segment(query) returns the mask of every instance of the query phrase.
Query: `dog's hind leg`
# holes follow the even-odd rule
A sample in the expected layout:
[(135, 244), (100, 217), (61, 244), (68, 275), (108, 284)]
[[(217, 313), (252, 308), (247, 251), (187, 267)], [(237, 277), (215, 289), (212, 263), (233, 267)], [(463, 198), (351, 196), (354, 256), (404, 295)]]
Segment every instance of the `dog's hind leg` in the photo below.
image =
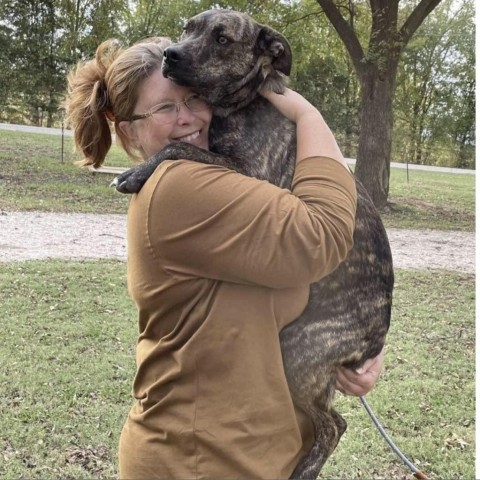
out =
[(326, 461), (336, 447), (341, 437), (346, 429), (347, 424), (343, 417), (332, 409), (327, 412), (323, 411), (319, 411), (311, 418), (314, 424), (315, 432), (315, 441), (313, 446), (309, 453), (302, 459), (295, 469), (290, 478), (292, 480), (315, 480), (319, 474)]

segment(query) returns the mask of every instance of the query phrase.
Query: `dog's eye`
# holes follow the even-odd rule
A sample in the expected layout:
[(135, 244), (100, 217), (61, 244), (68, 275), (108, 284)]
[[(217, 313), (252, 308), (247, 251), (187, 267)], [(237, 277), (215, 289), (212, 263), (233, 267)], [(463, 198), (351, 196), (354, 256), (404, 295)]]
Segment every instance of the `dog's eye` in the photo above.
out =
[(229, 39), (224, 36), (220, 36), (217, 38), (217, 42), (222, 45), (225, 45), (229, 43)]

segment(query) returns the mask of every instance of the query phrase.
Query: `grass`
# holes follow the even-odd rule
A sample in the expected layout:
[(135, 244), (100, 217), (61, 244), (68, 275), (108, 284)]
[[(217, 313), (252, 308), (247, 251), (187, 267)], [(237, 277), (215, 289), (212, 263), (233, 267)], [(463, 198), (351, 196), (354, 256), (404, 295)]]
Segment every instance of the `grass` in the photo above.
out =
[[(0, 437), (0, 479), (58, 479), (116, 478), (116, 452), (119, 434), (131, 403), (131, 387), (134, 371), (134, 350), (137, 332), (135, 308), (128, 298), (125, 282), (125, 263), (117, 261), (76, 262), (50, 261), (3, 264), (0, 273), (1, 334), (0, 407), (1, 420)], [(394, 308), (386, 355), (384, 374), (369, 399), (376, 413), (404, 453), (433, 479), (474, 478), (474, 276), (442, 272), (421, 272), (399, 271), (397, 275)], [(410, 478), (408, 471), (389, 450), (356, 400), (340, 396), (336, 404), (349, 423), (349, 428), (321, 476), (326, 479)]]
[(135, 310), (127, 295), (125, 280), (125, 264), (118, 262), (105, 262), (65, 263), (52, 261), (23, 264), (15, 263), (2, 266), (0, 286), (2, 336), (0, 349), (2, 361), (0, 380), (2, 394), (0, 404), (2, 426), (0, 430), (0, 450), (4, 457), (0, 464), (0, 478), (18, 479), (23, 478), (111, 478), (115, 472), (115, 450), (119, 433), (130, 403), (131, 382), (134, 369), (134, 351), (136, 328)]
[[(384, 372), (375, 390), (369, 394), (368, 399), (377, 416), (402, 452), (432, 479), (455, 479), (474, 478), (475, 371), (474, 367), (475, 351), (474, 277), (442, 272), (419, 272), (397, 271), (391, 329), (389, 333)], [(351, 479), (356, 478), (412, 478), (374, 428), (366, 413), (356, 399), (343, 397), (337, 406), (349, 423), (349, 428), (321, 478)]]
[[(65, 137), (65, 163), (61, 163), (61, 137), (0, 130), (0, 160), (2, 167), (0, 174), (0, 210), (13, 211), (30, 210), (76, 212), (126, 213), (128, 197), (117, 193), (108, 186), (114, 175), (94, 174), (73, 165), (72, 137)], [(400, 228), (424, 228), (473, 231), (475, 220), (474, 189), (474, 175), (461, 175), (411, 170), (407, 181), (406, 170), (392, 169), (391, 180), (391, 202), (389, 212), (382, 214), (386, 226)], [(108, 156), (105, 164), (120, 166), (132, 165), (119, 148), (114, 146)]]
[(383, 221), (387, 227), (405, 228), (427, 228), (445, 230), (451, 230), (474, 231), (475, 219), (475, 176), (466, 174), (455, 174), (414, 170), (409, 170), (408, 179), (406, 170), (392, 168), (390, 182), (390, 212), (383, 215)]
[[(0, 210), (11, 211), (49, 211), (89, 213), (126, 213), (129, 197), (118, 193), (108, 186), (115, 175), (95, 174), (73, 164), (81, 157), (73, 154), (73, 142), (71, 137), (65, 137), (64, 160), (62, 164), (61, 136), (36, 134), (0, 130), (0, 160), (2, 167), (0, 174)], [(116, 145), (111, 151), (106, 161), (107, 165), (126, 166), (132, 165)]]

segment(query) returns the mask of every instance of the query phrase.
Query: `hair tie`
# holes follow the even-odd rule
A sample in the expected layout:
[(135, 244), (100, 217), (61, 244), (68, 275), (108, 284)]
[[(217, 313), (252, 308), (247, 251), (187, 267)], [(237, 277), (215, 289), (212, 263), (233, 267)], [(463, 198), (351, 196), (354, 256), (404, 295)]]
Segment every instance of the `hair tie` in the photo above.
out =
[(95, 102), (95, 109), (99, 112), (103, 112), (109, 121), (115, 122), (115, 116), (112, 110), (105, 79), (104, 78), (96, 81), (93, 87), (93, 93), (92, 97)]
[(113, 113), (110, 109), (107, 109), (105, 112), (106, 117), (112, 122), (115, 123), (115, 117)]

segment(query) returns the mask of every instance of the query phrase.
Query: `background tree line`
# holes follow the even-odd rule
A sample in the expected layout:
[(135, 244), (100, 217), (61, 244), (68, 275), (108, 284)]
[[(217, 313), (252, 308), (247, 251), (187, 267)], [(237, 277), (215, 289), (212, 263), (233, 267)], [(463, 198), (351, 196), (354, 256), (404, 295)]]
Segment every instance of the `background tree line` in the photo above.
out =
[[(291, 83), (321, 110), (339, 140), (345, 156), (355, 158), (358, 152), (361, 85), (355, 73), (356, 66), (332, 25), (320, 0), (243, 0), (221, 1), (199, 0), (37, 0), (0, 0), (0, 122), (50, 126), (59, 126), (62, 121), (61, 104), (64, 96), (66, 72), (80, 60), (92, 56), (97, 46), (105, 39), (115, 37), (128, 44), (146, 36), (165, 35), (178, 38), (185, 20), (196, 13), (215, 6), (243, 11), (282, 32), (291, 41), (294, 59)], [(403, 51), (398, 64), (393, 110), (394, 121), (391, 161), (473, 168), (474, 164), (475, 79), (474, 0), (443, 0), (425, 19)], [(323, 4), (334, 3), (362, 45), (372, 43), (372, 13), (374, 2), (342, 0)], [(404, 21), (418, 2), (413, 0), (388, 0), (398, 4), (398, 23)]]

